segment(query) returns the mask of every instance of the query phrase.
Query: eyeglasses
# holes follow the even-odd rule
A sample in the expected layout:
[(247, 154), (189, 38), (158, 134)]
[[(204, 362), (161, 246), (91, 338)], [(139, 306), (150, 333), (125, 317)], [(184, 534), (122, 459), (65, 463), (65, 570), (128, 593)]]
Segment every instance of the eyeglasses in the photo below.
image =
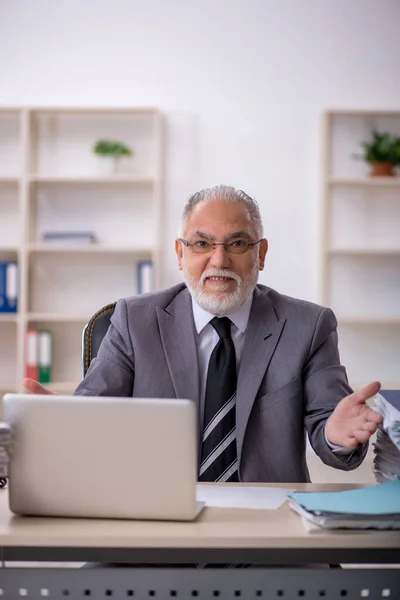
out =
[(214, 251), (216, 246), (223, 246), (225, 251), (226, 252), (232, 254), (243, 254), (247, 252), (249, 248), (255, 246), (263, 240), (261, 239), (254, 242), (248, 242), (242, 239), (235, 240), (231, 242), (227, 242), (219, 243), (209, 242), (205, 240), (197, 240), (191, 243), (181, 238), (179, 238), (182, 243), (191, 250), (195, 254), (206, 254)]

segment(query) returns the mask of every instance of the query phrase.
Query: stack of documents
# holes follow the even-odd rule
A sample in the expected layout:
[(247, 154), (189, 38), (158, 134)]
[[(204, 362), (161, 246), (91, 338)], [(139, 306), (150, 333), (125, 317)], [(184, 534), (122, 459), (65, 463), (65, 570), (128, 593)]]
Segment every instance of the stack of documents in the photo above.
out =
[(375, 445), (374, 443), (374, 455), (373, 468), (376, 480), (379, 483), (396, 480), (400, 480), (400, 451), (392, 441), (388, 435), (378, 429)]
[(373, 466), (376, 479), (380, 483), (400, 479), (400, 391), (394, 390), (382, 390), (375, 398), (374, 409), (381, 413), (384, 418), (382, 425), (383, 431), (378, 430), (376, 442), (374, 446), (375, 457)]
[(8, 451), (11, 441), (11, 434), (9, 425), (5, 423), (0, 422), (0, 478), (5, 478), (8, 474)]
[(350, 529), (400, 529), (400, 479), (375, 486), (352, 490), (337, 492), (296, 492), (289, 494), (290, 507), (302, 516), (306, 524), (310, 523), (318, 528), (331, 529), (345, 528)]

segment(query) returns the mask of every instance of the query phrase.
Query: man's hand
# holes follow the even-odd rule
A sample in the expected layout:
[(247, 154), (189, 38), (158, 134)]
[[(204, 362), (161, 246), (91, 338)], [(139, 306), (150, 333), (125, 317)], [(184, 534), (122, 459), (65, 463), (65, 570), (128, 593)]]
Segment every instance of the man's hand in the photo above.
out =
[(381, 415), (369, 407), (365, 402), (379, 392), (381, 385), (379, 382), (372, 382), (364, 387), (359, 391), (352, 394), (342, 399), (337, 406), (327, 422), (325, 431), (326, 437), (330, 443), (351, 449), (356, 448), (358, 444), (366, 442), (376, 430), (383, 419)]
[(54, 394), (54, 392), (52, 392), (43, 386), (38, 382), (32, 379), (28, 378), (24, 378), (22, 382), (22, 384), (24, 388), (28, 393), (35, 394)]

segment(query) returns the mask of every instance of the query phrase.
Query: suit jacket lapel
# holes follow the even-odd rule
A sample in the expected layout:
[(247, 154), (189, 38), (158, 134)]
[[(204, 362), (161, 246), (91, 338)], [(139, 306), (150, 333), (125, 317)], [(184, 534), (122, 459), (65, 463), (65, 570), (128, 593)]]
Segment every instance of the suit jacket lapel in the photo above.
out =
[(238, 457), (240, 461), (244, 437), (249, 417), (256, 395), (280, 337), (286, 319), (279, 320), (268, 296), (256, 287), (254, 293), (254, 297), (244, 341), (244, 345), (239, 368), (237, 389), (236, 422), (237, 444)]
[(199, 407), (199, 374), (197, 352), (195, 337), (196, 333), (194, 322), (190, 294), (185, 287), (165, 309), (157, 308), (157, 315), (162, 343), (175, 392), (177, 398), (193, 399)]

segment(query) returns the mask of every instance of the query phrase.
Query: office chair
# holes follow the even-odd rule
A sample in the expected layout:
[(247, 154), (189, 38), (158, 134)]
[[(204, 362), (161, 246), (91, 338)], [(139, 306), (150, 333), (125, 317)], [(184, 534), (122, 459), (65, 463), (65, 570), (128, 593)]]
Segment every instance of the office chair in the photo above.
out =
[(111, 317), (115, 309), (116, 301), (105, 306), (96, 312), (91, 318), (83, 330), (82, 341), (82, 350), (83, 376), (85, 376), (88, 369), (93, 358), (97, 356), (100, 345), (109, 327)]

